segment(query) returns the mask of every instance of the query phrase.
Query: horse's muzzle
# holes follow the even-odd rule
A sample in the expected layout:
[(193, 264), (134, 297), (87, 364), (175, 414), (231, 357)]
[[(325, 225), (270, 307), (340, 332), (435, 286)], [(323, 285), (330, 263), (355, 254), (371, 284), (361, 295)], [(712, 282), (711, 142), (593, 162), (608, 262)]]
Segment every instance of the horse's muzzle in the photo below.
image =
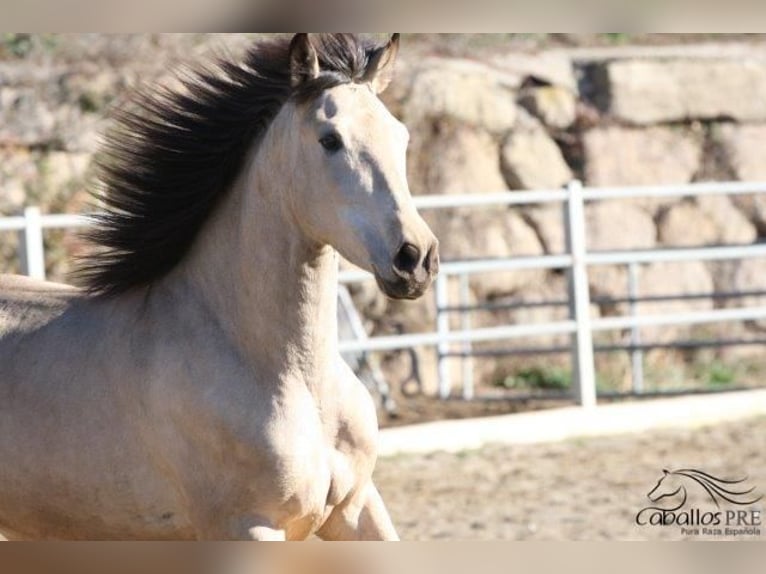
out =
[(407, 299), (412, 300), (417, 299), (422, 296), (431, 284), (433, 279), (429, 276), (425, 281), (409, 281), (401, 279), (397, 279), (392, 281), (388, 281), (376, 275), (376, 280), (378, 285), (385, 295), (393, 299)]
[(417, 299), (428, 289), (438, 272), (439, 266), (438, 241), (434, 241), (427, 249), (423, 250), (410, 243), (405, 243), (400, 247), (395, 256), (391, 268), (392, 276), (384, 277), (376, 272), (376, 279), (379, 286), (386, 295), (395, 299)]

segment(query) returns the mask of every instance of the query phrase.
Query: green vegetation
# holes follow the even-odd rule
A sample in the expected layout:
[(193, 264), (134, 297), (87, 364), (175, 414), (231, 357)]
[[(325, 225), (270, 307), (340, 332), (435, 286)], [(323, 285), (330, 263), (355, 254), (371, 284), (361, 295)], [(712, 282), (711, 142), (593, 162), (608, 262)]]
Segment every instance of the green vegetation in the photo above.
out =
[[(681, 358), (679, 353), (647, 353), (644, 358), (644, 392), (672, 392), (694, 390), (721, 390), (729, 388), (745, 388), (762, 387), (766, 378), (766, 362), (757, 357), (722, 358), (711, 352), (697, 352), (694, 357)], [(507, 365), (497, 371), (492, 384), (496, 388), (512, 391), (568, 391), (572, 386), (573, 376), (569, 364), (532, 364), (516, 363)], [(597, 354), (596, 375), (596, 385), (598, 393), (628, 393), (632, 387), (630, 363), (626, 355), (619, 353)]]
[(0, 33), (0, 59), (5, 58), (25, 58), (30, 56), (34, 52), (51, 52), (57, 48), (59, 41), (59, 36), (52, 34), (5, 33)]
[(603, 36), (607, 43), (615, 45), (622, 45), (630, 43), (632, 39), (631, 35), (626, 33), (604, 33)]
[(511, 374), (496, 383), (497, 386), (512, 389), (528, 388), (532, 389), (553, 390), (561, 390), (568, 389), (571, 385), (572, 374), (570, 370), (559, 367), (542, 367), (534, 366), (532, 367), (524, 368), (513, 374)]
[(0, 56), (7, 54), (18, 58), (22, 58), (28, 55), (32, 50), (34, 45), (32, 35), (23, 33), (3, 33), (0, 42)]
[(737, 378), (737, 374), (733, 366), (724, 363), (719, 361), (715, 361), (709, 365), (705, 373), (706, 377), (705, 384), (711, 387), (718, 387), (730, 385), (735, 382)]
[(766, 364), (761, 359), (745, 357), (724, 359), (710, 356), (710, 353), (701, 353), (695, 359), (686, 363), (666, 360), (661, 362), (648, 361), (645, 371), (647, 390), (677, 390), (700, 389), (716, 390), (731, 387), (762, 387), (766, 376)]

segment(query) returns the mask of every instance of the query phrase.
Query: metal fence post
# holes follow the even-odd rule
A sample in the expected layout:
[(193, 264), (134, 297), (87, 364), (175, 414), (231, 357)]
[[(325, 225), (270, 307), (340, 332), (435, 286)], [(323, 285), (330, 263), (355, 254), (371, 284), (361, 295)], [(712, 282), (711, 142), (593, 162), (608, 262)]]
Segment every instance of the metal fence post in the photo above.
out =
[(19, 253), (21, 265), (21, 272), (32, 278), (41, 280), (45, 280), (45, 266), (43, 233), (40, 209), (37, 207), (28, 207), (24, 209), (25, 227), (19, 234), (20, 239), (19, 244)]
[[(638, 347), (641, 343), (641, 334), (640, 327), (635, 325), (631, 328), (630, 337), (630, 343), (632, 348), (631, 355), (632, 386), (633, 392), (638, 393), (643, 392), (643, 381), (644, 377), (643, 368), (643, 351)], [(635, 318), (637, 314), (638, 282), (638, 274), (639, 268), (637, 263), (633, 262), (628, 264), (628, 289), (630, 314), (631, 318)]]
[[(473, 368), (472, 343), (468, 340), (463, 342), (462, 349), (462, 365), (463, 399), (470, 400), (474, 398), (474, 389)], [(465, 332), (471, 331), (471, 311), (466, 310), (470, 302), (470, 291), (469, 276), (465, 274), (459, 274), (459, 293), (461, 310), (461, 330)]]
[(439, 396), (442, 400), (448, 398), (451, 392), (451, 379), (449, 367), (448, 355), (450, 348), (449, 343), (444, 340), (444, 335), (448, 334), (450, 329), (449, 324), (449, 313), (447, 309), (449, 304), (448, 283), (448, 276), (444, 273), (437, 275), (435, 286), (436, 307), (437, 319), (437, 331), (440, 337), (437, 347), (438, 380), (439, 390)]
[(574, 396), (581, 406), (588, 407), (596, 406), (595, 368), (590, 316), (590, 306), (589, 285), (586, 258), (585, 216), (581, 182), (574, 180), (567, 187), (569, 195), (566, 205), (566, 213), (565, 224), (567, 248), (572, 257), (572, 266), (568, 271), (569, 302), (570, 318), (576, 322), (576, 330), (573, 336), (573, 375), (572, 379)]

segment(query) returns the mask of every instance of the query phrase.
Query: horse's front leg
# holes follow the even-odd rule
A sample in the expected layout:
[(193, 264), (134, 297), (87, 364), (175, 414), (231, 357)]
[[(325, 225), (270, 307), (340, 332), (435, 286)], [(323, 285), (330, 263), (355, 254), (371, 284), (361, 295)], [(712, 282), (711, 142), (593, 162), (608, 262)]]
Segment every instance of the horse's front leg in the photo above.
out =
[(335, 508), (327, 520), (316, 534), (324, 540), (367, 540), (394, 541), (399, 539), (389, 514), (377, 489), (370, 480), (365, 488), (361, 489), (357, 496), (351, 498), (348, 503)]

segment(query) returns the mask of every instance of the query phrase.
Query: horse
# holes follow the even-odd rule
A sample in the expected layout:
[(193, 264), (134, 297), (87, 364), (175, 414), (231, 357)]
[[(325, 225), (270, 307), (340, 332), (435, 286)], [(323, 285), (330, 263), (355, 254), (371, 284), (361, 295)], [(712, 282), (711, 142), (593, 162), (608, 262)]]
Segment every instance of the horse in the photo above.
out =
[(175, 84), (142, 88), (117, 110), (96, 161), (102, 209), (87, 236), (94, 248), (79, 262), (76, 287), (9, 276), (0, 279), (0, 533), (9, 539), (299, 540), (314, 536), (328, 540), (397, 540), (397, 532), (371, 476), (376, 462), (378, 425), (373, 399), (338, 354), (336, 304), (339, 255), (373, 274), (381, 290), (391, 298), (416, 299), (427, 290), (439, 268), (438, 240), (414, 208), (404, 169), (408, 132), (377, 96), (389, 84), (399, 45), (398, 34), (383, 42), (351, 35), (298, 35), (256, 42), (241, 60), (221, 57), (178, 75)]

